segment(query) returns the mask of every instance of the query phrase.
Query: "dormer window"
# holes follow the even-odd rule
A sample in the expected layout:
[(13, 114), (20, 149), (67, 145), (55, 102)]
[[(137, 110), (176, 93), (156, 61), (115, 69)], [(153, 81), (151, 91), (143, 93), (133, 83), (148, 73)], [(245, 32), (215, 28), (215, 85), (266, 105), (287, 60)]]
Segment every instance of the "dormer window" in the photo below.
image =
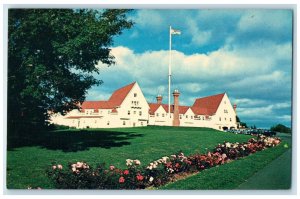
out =
[(134, 97), (137, 97), (137, 93), (134, 93)]

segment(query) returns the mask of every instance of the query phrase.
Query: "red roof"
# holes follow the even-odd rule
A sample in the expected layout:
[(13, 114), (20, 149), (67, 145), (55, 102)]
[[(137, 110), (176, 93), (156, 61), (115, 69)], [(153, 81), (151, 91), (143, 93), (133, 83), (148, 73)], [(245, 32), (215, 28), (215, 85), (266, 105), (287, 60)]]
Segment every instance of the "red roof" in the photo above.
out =
[(112, 103), (108, 101), (84, 101), (81, 107), (82, 109), (83, 110), (88, 109), (92, 109), (96, 110), (101, 109), (112, 109), (114, 107)]
[(120, 106), (136, 82), (134, 82), (117, 90), (113, 93), (108, 101), (115, 106)]
[[(168, 104), (161, 104), (153, 103), (149, 103), (150, 111), (148, 112), (152, 115), (154, 114), (157, 109), (161, 106), (163, 107), (166, 112), (168, 112)], [(185, 114), (190, 107), (188, 106), (179, 106), (179, 114)], [(170, 113), (173, 113), (174, 111), (174, 105), (170, 105)]]
[(211, 115), (215, 114), (225, 94), (226, 93), (221, 93), (223, 94), (219, 94), (211, 96), (200, 98), (196, 99), (192, 107), (193, 112), (198, 115)]
[(116, 107), (121, 105), (125, 98), (128, 94), (136, 82), (134, 82), (117, 90), (113, 93), (108, 101), (84, 101), (81, 107), (83, 112), (86, 109), (94, 109), (96, 113), (97, 111), (98, 113), (98, 109), (113, 109), (112, 113), (113, 112), (117, 112)]
[(153, 115), (158, 108), (159, 108), (161, 104), (153, 103), (149, 103), (150, 111), (149, 109), (149, 114)]

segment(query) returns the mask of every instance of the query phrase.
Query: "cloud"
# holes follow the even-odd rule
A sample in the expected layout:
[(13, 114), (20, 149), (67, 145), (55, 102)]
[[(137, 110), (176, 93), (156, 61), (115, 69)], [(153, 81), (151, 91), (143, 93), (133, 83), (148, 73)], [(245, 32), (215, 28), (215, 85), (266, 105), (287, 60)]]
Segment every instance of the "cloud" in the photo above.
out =
[(197, 23), (194, 19), (190, 18), (186, 21), (187, 29), (183, 29), (188, 31), (187, 33), (191, 35), (192, 37), (190, 45), (194, 45), (201, 46), (208, 43), (210, 40), (212, 36), (212, 32), (211, 31), (207, 31), (201, 30), (200, 29), (197, 25)]
[[(292, 78), (292, 12), (288, 10), (273, 10), (225, 9), (208, 10), (137, 10), (132, 17), (136, 23), (135, 28), (124, 38), (120, 38), (119, 45), (112, 48), (112, 53), (116, 58), (116, 65), (108, 68), (99, 62), (100, 74), (96, 77), (104, 81), (103, 88), (105, 94), (134, 81), (138, 81), (148, 101), (153, 102), (157, 94), (163, 94), (164, 102), (167, 103), (169, 54), (168, 47), (168, 29), (169, 25), (182, 31), (181, 35), (173, 39), (172, 64), (172, 89), (179, 89), (181, 93), (180, 103), (186, 105), (192, 105), (196, 98), (226, 92), (233, 103), (238, 103), (238, 113), (242, 120), (254, 124), (262, 124), (285, 121), (288, 125), (288, 116), (290, 115)], [(97, 97), (96, 93), (90, 95)], [(108, 85), (112, 88), (107, 89)]]

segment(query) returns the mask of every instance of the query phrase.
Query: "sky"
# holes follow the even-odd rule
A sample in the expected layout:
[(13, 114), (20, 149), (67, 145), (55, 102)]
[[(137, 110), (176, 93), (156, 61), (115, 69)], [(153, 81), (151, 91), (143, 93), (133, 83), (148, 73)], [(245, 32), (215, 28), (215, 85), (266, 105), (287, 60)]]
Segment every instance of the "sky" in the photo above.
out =
[(133, 11), (127, 16), (136, 23), (131, 29), (125, 31), (119, 36), (115, 37), (111, 52), (115, 58), (116, 64), (109, 67), (101, 62), (97, 66), (101, 72), (94, 77), (104, 81), (100, 86), (92, 87), (88, 92), (86, 100), (107, 100), (113, 91), (137, 80), (148, 102), (155, 102), (158, 94), (163, 95), (163, 103), (168, 103), (168, 74), (169, 52), (169, 26), (181, 31), (181, 35), (172, 35), (172, 79), (171, 90), (179, 89), (180, 93), (180, 104), (191, 106), (197, 98), (226, 92), (232, 104), (237, 104), (237, 114), (242, 122), (246, 122), (250, 126), (254, 126), (262, 128), (268, 128), (279, 123), (291, 127), (292, 66), (293, 44), (293, 10), (283, 9), (221, 9), (159, 10), (142, 9)]

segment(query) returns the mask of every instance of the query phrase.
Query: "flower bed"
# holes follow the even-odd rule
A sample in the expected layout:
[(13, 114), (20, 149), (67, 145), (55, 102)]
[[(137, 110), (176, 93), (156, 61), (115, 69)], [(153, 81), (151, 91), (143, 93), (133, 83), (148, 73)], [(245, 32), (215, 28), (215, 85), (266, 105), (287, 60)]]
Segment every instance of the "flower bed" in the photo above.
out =
[(68, 169), (63, 169), (62, 164), (54, 165), (47, 171), (49, 176), (54, 182), (56, 187), (60, 189), (144, 189), (151, 186), (158, 187), (174, 180), (179, 175), (187, 175), (193, 173), (200, 172), (205, 169), (224, 164), (227, 162), (235, 160), (244, 157), (261, 150), (278, 145), (282, 141), (278, 138), (275, 138), (260, 136), (256, 139), (252, 138), (247, 142), (243, 143), (233, 143), (225, 142), (216, 146), (213, 151), (210, 151), (205, 154), (196, 154), (188, 156), (185, 156), (183, 152), (163, 157), (150, 163), (146, 167), (141, 167), (141, 162), (137, 160), (126, 159), (126, 163), (127, 169), (119, 169), (112, 165), (110, 165), (107, 169), (103, 163), (94, 168), (84, 162), (79, 162), (72, 164), (70, 164)]

